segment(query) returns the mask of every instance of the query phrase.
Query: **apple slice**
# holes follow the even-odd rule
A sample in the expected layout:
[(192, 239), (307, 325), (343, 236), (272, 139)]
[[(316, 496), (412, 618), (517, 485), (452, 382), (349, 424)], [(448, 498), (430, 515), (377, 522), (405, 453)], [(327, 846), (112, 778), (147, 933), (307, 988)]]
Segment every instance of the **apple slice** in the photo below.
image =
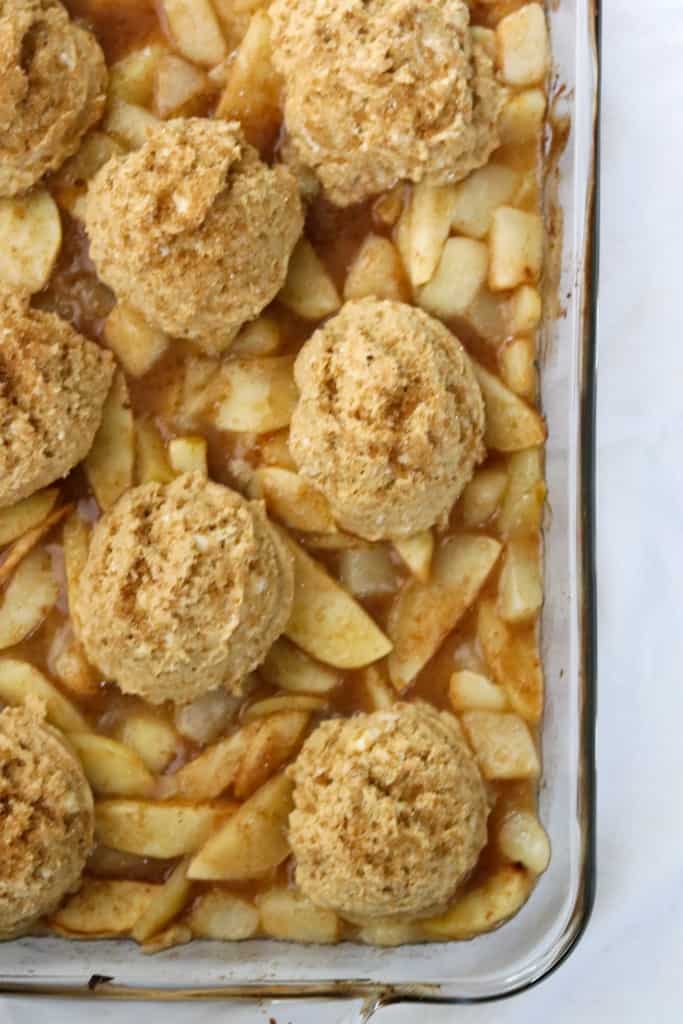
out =
[(0, 199), (0, 235), (3, 241), (0, 250), (0, 283), (10, 289), (24, 289), (31, 293), (37, 292), (47, 283), (61, 246), (62, 236), (61, 220), (57, 206), (49, 193), (43, 190), (38, 190), (24, 197)]
[(286, 831), (288, 819), (293, 806), (292, 795), (293, 784), (284, 772), (270, 780), (252, 795), (219, 831), (208, 839), (190, 863), (188, 877), (192, 879), (213, 880), (243, 880), (257, 877), (272, 869), (286, 859), (290, 852)]
[(406, 538), (394, 541), (394, 547), (403, 561), (417, 579), (424, 583), (428, 582), (434, 549), (434, 536), (431, 530), (426, 530)]
[(135, 434), (133, 417), (128, 390), (123, 373), (117, 372), (104, 407), (102, 421), (91, 449), (85, 461), (86, 474), (99, 505), (104, 510), (111, 508), (122, 494), (132, 486), (135, 460)]
[(78, 709), (37, 669), (28, 663), (10, 658), (0, 658), (0, 701), (11, 706), (23, 704), (27, 696), (39, 697), (45, 703), (48, 722), (65, 733), (88, 730), (88, 724)]
[(136, 752), (122, 744), (108, 737), (89, 732), (70, 733), (69, 739), (80, 760), (87, 778), (94, 792), (104, 796), (149, 796), (154, 786), (154, 778)]
[(313, 559), (288, 537), (281, 533), (294, 558), (295, 572), (295, 593), (292, 614), (285, 632), (288, 637), (311, 656), (332, 667), (349, 669), (363, 667), (387, 655), (391, 649), (391, 643), (363, 608)]
[(502, 548), (498, 541), (484, 536), (462, 534), (448, 538), (439, 548), (434, 558), (430, 580), (426, 584), (411, 579), (400, 591), (389, 615), (388, 632), (394, 646), (388, 662), (391, 681), (399, 692), (405, 690), (413, 681), (476, 598), (496, 563)]
[(543, 706), (543, 672), (536, 639), (536, 630), (533, 626), (522, 630), (511, 630), (499, 614), (492, 600), (481, 601), (478, 614), (477, 635), (487, 664), (495, 681), (505, 689), (512, 706), (518, 713), (531, 722), (537, 722), (540, 718)]
[(189, 804), (178, 802), (156, 802), (152, 801), (115, 798), (97, 801), (95, 808), (95, 834), (98, 841), (110, 848), (147, 857), (170, 858), (193, 852), (200, 847), (210, 833), (221, 825), (225, 816), (231, 814), (234, 809), (234, 804), (218, 802), (211, 804)]
[(430, 938), (440, 940), (462, 940), (489, 931), (498, 926), (517, 912), (527, 898), (531, 889), (531, 880), (526, 870), (512, 865), (501, 868), (480, 885), (458, 897), (451, 908), (440, 916), (425, 920), (422, 926), (424, 931)]
[(546, 426), (540, 414), (503, 384), (501, 380), (472, 359), (472, 364), (480, 386), (485, 404), (486, 416), (485, 442), (487, 447), (505, 452), (510, 452), (538, 446), (544, 443), (546, 436)]

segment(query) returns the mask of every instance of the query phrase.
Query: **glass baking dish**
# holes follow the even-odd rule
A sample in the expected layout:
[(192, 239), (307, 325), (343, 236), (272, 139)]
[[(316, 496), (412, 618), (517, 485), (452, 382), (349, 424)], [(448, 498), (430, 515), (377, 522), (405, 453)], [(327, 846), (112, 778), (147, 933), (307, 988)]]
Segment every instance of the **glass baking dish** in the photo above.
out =
[[(554, 59), (554, 123), (571, 118), (571, 131), (556, 171), (549, 171), (546, 203), (554, 223), (563, 220), (560, 286), (561, 316), (546, 326), (542, 349), (542, 394), (549, 430), (547, 465), (550, 507), (546, 525), (546, 596), (543, 620), (543, 642), (547, 689), (543, 735), (544, 767), (539, 809), (554, 848), (550, 867), (517, 917), (498, 931), (467, 942), (380, 949), (346, 943), (332, 948), (261, 941), (227, 944), (196, 942), (148, 958), (132, 942), (76, 942), (50, 938), (29, 938), (0, 945), (0, 991), (141, 998), (328, 997), (364, 999), (366, 1021), (376, 1007), (401, 1000), (450, 1002), (488, 1000), (514, 993), (544, 978), (573, 948), (589, 920), (594, 888), (594, 792), (595, 642), (593, 536), (593, 480), (596, 271), (595, 263), (599, 0), (561, 0), (550, 12)], [(316, 1019), (324, 1019), (324, 1002)]]

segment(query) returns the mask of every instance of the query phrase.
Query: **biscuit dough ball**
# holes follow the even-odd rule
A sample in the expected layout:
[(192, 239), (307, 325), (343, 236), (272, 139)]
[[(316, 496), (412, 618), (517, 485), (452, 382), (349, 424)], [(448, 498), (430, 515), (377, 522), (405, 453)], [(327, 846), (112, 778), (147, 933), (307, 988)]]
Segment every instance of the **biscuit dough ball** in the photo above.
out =
[(13, 196), (29, 190), (47, 172), (56, 169), (77, 150), (83, 136), (100, 118), (106, 101), (107, 73), (103, 53), (92, 34), (71, 20), (65, 8), (56, 0), (0, 0), (0, 196)]
[(78, 334), (67, 322), (53, 314), (30, 308), (24, 296), (0, 293), (0, 507), (9, 506), (64, 476), (87, 455), (101, 421), (103, 406), (115, 371), (112, 354)]
[(240, 696), (244, 678), (265, 659), (269, 649), (286, 625), (293, 602), (293, 567), (291, 557), (266, 517), (261, 503), (250, 503), (231, 490), (196, 473), (182, 475), (169, 484), (149, 483), (129, 490), (95, 526), (73, 613), (76, 628), (90, 661), (125, 692), (138, 694), (154, 704), (169, 700), (182, 705), (221, 685)]
[(354, 920), (405, 915), (424, 916), (443, 909), (474, 866), (487, 840), (488, 801), (479, 770), (453, 716), (422, 703), (396, 705), (390, 710), (325, 721), (308, 738), (290, 771), (295, 783), (294, 808), (289, 819), (290, 844), (296, 858), (296, 883), (313, 902)]
[(174, 337), (192, 340), (209, 353), (226, 349), (244, 323), (256, 317), (284, 285), (290, 254), (303, 228), (303, 213), (295, 176), (284, 166), (267, 167), (243, 137), (238, 124), (198, 118), (172, 120), (159, 127), (140, 150), (108, 161), (95, 178), (88, 192), (86, 227), (91, 243), (91, 254), (100, 276), (121, 299), (139, 311), (151, 323)]
[(289, 446), (300, 471), (327, 497), (339, 525), (368, 540), (408, 537), (445, 519), (484, 455), (484, 403), (466, 350), (444, 325), (420, 310), (398, 302), (366, 299), (346, 303), (341, 312), (321, 326), (301, 349), (295, 364), (295, 379), (301, 394), (292, 419)]
[(0, 713), (0, 806), (2, 810), (2, 826), (0, 830), (0, 940), (25, 932), (40, 917), (54, 911), (65, 895), (76, 888), (93, 843), (94, 818), (93, 797), (80, 764), (59, 733), (43, 722), (43, 705), (29, 700), (24, 708), (7, 708)]
[(496, 78), (492, 58), (471, 34), (466, 0), (275, 0), (270, 9), (274, 30), (274, 61), (285, 82), (285, 121), (288, 133), (288, 157), (315, 171), (332, 203), (344, 206), (367, 199), (404, 179), (442, 184), (458, 181), (485, 162), (499, 143), (497, 123), (505, 95)]

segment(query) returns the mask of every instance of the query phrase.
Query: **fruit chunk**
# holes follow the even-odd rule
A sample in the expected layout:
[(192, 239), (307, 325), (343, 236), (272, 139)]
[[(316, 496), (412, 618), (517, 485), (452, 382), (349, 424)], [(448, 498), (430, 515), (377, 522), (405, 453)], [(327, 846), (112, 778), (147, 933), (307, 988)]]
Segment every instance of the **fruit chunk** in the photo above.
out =
[(148, 419), (140, 419), (135, 424), (136, 470), (135, 474), (136, 482), (140, 484), (151, 482), (168, 483), (175, 478), (175, 474), (168, 460), (166, 447), (157, 429), (152, 421)]
[(192, 888), (192, 884), (187, 878), (187, 860), (183, 860), (177, 866), (163, 885), (155, 886), (151, 899), (146, 908), (136, 921), (132, 930), (132, 936), (139, 942), (145, 941), (157, 934), (182, 910), (189, 898)]
[(498, 711), (505, 710), (508, 705), (507, 697), (504, 690), (481, 674), (468, 670), (460, 670), (451, 676), (449, 687), (449, 696), (452, 706), (456, 712), (471, 709), (478, 709)]
[(406, 299), (406, 291), (403, 272), (399, 255), (395, 247), (387, 238), (370, 234), (365, 239), (348, 271), (344, 287), (344, 300), (359, 299), (371, 296), (376, 298), (400, 301)]
[(170, 339), (161, 331), (150, 326), (138, 312), (123, 304), (117, 303), (107, 318), (104, 329), (104, 336), (107, 343), (122, 364), (127, 373), (134, 377), (140, 377), (147, 373), (167, 349)]
[(270, 515), (291, 529), (303, 532), (330, 533), (338, 532), (326, 498), (305, 479), (294, 472), (278, 467), (263, 467), (255, 471), (253, 479), (254, 496), (263, 497)]
[(426, 583), (429, 577), (434, 547), (434, 536), (431, 530), (425, 530), (410, 537), (394, 541), (394, 546), (399, 555), (410, 570), (421, 582)]
[(520, 176), (517, 171), (504, 165), (491, 163), (475, 171), (456, 186), (452, 211), (451, 224), (454, 231), (475, 239), (484, 239), (490, 228), (494, 212), (496, 208), (511, 201), (520, 184)]
[(534, 778), (541, 772), (538, 756), (528, 725), (518, 714), (481, 710), (470, 710), (462, 713), (461, 722), (476, 756), (484, 778), (489, 781)]
[(501, 376), (507, 387), (515, 393), (529, 400), (533, 400), (537, 389), (537, 377), (535, 363), (535, 350), (533, 341), (529, 338), (516, 338), (503, 346), (499, 352), (499, 361)]
[(370, 666), (363, 671), (363, 684), (372, 710), (386, 710), (390, 708), (395, 704), (397, 697), (396, 693), (392, 686), (385, 682), (384, 678), (375, 666)]
[(531, 880), (523, 869), (513, 866), (509, 866), (500, 869), (483, 883), (456, 898), (452, 907), (442, 915), (425, 920), (422, 924), (424, 932), (431, 938), (441, 940), (460, 940), (469, 938), (497, 927), (518, 911), (527, 898), (531, 889)]
[(512, 631), (500, 616), (492, 600), (481, 601), (478, 614), (477, 635), (487, 664), (495, 681), (503, 687), (514, 710), (531, 722), (537, 722), (541, 716), (543, 704), (543, 677), (541, 663), (536, 641), (536, 630), (532, 628)]
[(516, 335), (533, 332), (537, 327), (540, 321), (542, 312), (542, 302), (540, 294), (536, 288), (526, 285), (522, 285), (513, 292), (507, 304), (506, 311), (509, 334)]
[(120, 742), (136, 752), (150, 771), (160, 775), (179, 750), (179, 741), (176, 733), (169, 723), (159, 717), (143, 712), (127, 714), (118, 727), (116, 735)]
[(19, 564), (5, 589), (0, 608), (0, 650), (16, 645), (32, 633), (43, 621), (56, 602), (59, 588), (52, 571), (52, 562), (46, 550), (34, 549)]
[(31, 293), (39, 291), (48, 281), (61, 246), (62, 232), (59, 211), (52, 197), (45, 190), (37, 190), (24, 197), (0, 199), (0, 236), (2, 243), (0, 250), (0, 284), (7, 288), (25, 290)]
[(238, 731), (203, 750), (197, 757), (189, 761), (173, 774), (165, 777), (161, 780), (162, 795), (197, 801), (206, 801), (217, 797), (233, 783), (242, 760), (256, 731), (253, 726)]
[(218, 104), (216, 116), (228, 120), (239, 120), (248, 141), (260, 149), (270, 142), (279, 125), (278, 105), (281, 86), (280, 78), (273, 68), (271, 54), (271, 22), (266, 10), (256, 10), (252, 17), (245, 35), (229, 65), (225, 87)]
[(462, 315), (472, 303), (487, 279), (489, 254), (487, 245), (469, 238), (458, 237), (448, 239), (443, 249), (440, 261), (432, 279), (417, 293), (417, 302), (426, 311), (443, 319), (447, 319)]
[(503, 561), (503, 565), (498, 587), (499, 609), (500, 614), (507, 623), (518, 624), (533, 621), (542, 604), (543, 596), (539, 543), (534, 539), (529, 540), (512, 540), (507, 545)]
[(504, 468), (497, 466), (489, 466), (477, 471), (465, 489), (460, 500), (463, 522), (467, 528), (484, 526), (496, 513), (505, 492), (507, 484), (507, 474)]
[(241, 330), (230, 348), (231, 354), (237, 356), (262, 356), (275, 354), (279, 348), (281, 339), (279, 326), (276, 321), (267, 316), (260, 316), (255, 320), (245, 325)]
[(3, 657), (0, 661), (0, 701), (13, 706), (22, 704), (28, 696), (37, 697), (45, 703), (47, 721), (65, 733), (84, 731), (88, 729), (87, 722), (73, 703), (66, 698), (40, 671), (28, 663), (15, 659)]
[(116, 798), (97, 801), (95, 808), (95, 834), (98, 841), (111, 848), (148, 857), (171, 858), (193, 852), (233, 809), (234, 805), (222, 803), (189, 805), (177, 802), (159, 802)]
[(427, 283), (433, 276), (441, 257), (444, 245), (449, 235), (454, 197), (454, 188), (450, 186), (434, 186), (424, 182), (415, 186), (409, 203), (405, 208), (398, 226), (396, 238), (405, 269), (412, 284), (416, 288)]
[(293, 610), (285, 632), (288, 637), (309, 654), (324, 663), (337, 668), (359, 668), (378, 660), (391, 650), (391, 643), (361, 606), (314, 560), (297, 545), (282, 534), (294, 558), (295, 568), (295, 592)]
[(57, 488), (50, 488), (36, 493), (12, 506), (0, 510), (0, 546), (9, 544), (21, 537), (45, 521), (54, 507), (59, 495)]
[(108, 106), (108, 112), (103, 123), (103, 128), (128, 150), (142, 148), (147, 141), (150, 134), (158, 128), (160, 123), (159, 119), (143, 107), (113, 97)]
[(161, 0), (161, 4), (169, 29), (180, 54), (195, 63), (209, 67), (216, 65), (227, 56), (227, 48), (217, 19), (209, 0)]
[(533, 284), (539, 279), (543, 261), (543, 221), (538, 214), (526, 212), (509, 206), (500, 206), (494, 212), (489, 236), (490, 256), (488, 279), (489, 286), (493, 291), (508, 290), (522, 284)]
[(340, 683), (341, 676), (329, 668), (314, 661), (285, 637), (280, 637), (271, 649), (265, 661), (259, 670), (259, 674), (270, 684), (295, 693), (325, 694), (334, 690)]
[(155, 77), (159, 63), (168, 53), (166, 47), (156, 43), (151, 43), (130, 52), (109, 67), (108, 97), (115, 97), (129, 103), (146, 107), (152, 102)]
[(508, 813), (500, 824), (497, 836), (497, 845), (502, 854), (512, 861), (521, 864), (534, 875), (538, 875), (547, 869), (550, 858), (550, 844), (547, 834), (534, 814), (529, 811), (519, 810)]
[(191, 862), (188, 873), (192, 879), (243, 880), (260, 876), (285, 860), (290, 851), (286, 833), (287, 821), (293, 806), (292, 795), (292, 783), (283, 772), (269, 781), (244, 803), (230, 820), (206, 842)]
[(391, 609), (388, 622), (388, 633), (395, 646), (388, 660), (390, 679), (399, 692), (407, 688), (426, 664), (476, 598), (499, 557), (501, 545), (492, 538), (466, 534), (449, 537), (436, 551), (429, 582), (425, 584), (412, 579), (402, 588)]
[(114, 937), (127, 934), (150, 904), (157, 886), (145, 882), (121, 880), (100, 880), (85, 878), (77, 894), (69, 898), (49, 920), (50, 927), (63, 935), (96, 938)]
[(266, 934), (274, 938), (282, 940), (309, 943), (334, 943), (340, 938), (340, 921), (333, 911), (316, 906), (305, 896), (296, 890), (285, 888), (275, 888), (257, 896), (256, 901), (260, 911), (261, 925)]
[(93, 445), (85, 461), (85, 468), (88, 479), (100, 507), (104, 510), (111, 508), (122, 494), (132, 486), (135, 457), (135, 436), (133, 416), (128, 391), (123, 374), (119, 370), (116, 374), (104, 407), (102, 421), (94, 440)]
[(536, 411), (502, 383), (497, 377), (472, 359), (472, 364), (480, 386), (485, 405), (486, 415), (485, 440), (487, 447), (506, 452), (516, 451), (541, 445), (545, 441), (546, 429), (544, 421)]
[(542, 6), (536, 2), (524, 6), (503, 18), (498, 24), (496, 31), (498, 46), (499, 64), (503, 81), (516, 87), (533, 85), (541, 81), (548, 72), (550, 64), (550, 49), (545, 15)]
[(219, 379), (214, 385), (220, 395), (213, 422), (218, 429), (229, 431), (263, 433), (276, 430), (289, 424), (298, 396), (293, 374), (293, 356), (279, 356), (232, 360), (221, 367)]
[(504, 538), (535, 535), (541, 528), (546, 492), (546, 487), (543, 477), (543, 456), (541, 447), (532, 447), (522, 451), (513, 453), (508, 460), (508, 482), (502, 502), (498, 520), (498, 526)]
[(188, 919), (193, 933), (196, 937), (225, 941), (235, 941), (247, 939), (255, 934), (259, 926), (259, 912), (252, 904), (243, 899), (217, 888), (204, 892), (194, 904)]
[(286, 282), (278, 296), (279, 301), (302, 319), (317, 320), (330, 315), (340, 309), (341, 301), (335, 285), (314, 249), (307, 239), (301, 238), (291, 255)]
[[(239, 800), (249, 797), (292, 757), (302, 743), (309, 719), (309, 710), (319, 710), (326, 705), (320, 698), (287, 696), (288, 704), (277, 704), (278, 698), (273, 698), (269, 701), (258, 702), (264, 705), (271, 704), (270, 708), (262, 708), (263, 718), (254, 717), (256, 728), (241, 760), (234, 781), (234, 793)], [(258, 705), (254, 705), (249, 709), (255, 716), (254, 708)]]
[(154, 108), (157, 115), (162, 119), (183, 114), (190, 114), (198, 105), (194, 102), (205, 95), (209, 87), (209, 81), (205, 73), (189, 62), (173, 54), (167, 54), (160, 60), (157, 68), (154, 89)]
[(384, 596), (394, 592), (397, 587), (397, 579), (388, 548), (382, 545), (361, 546), (340, 552), (339, 561), (339, 569), (340, 579), (345, 588), (356, 597), (363, 599)]
[(131, 749), (109, 737), (89, 732), (70, 733), (70, 741), (78, 756), (93, 791), (99, 795), (110, 796), (148, 796), (152, 791), (154, 780), (141, 758)]
[(510, 98), (503, 109), (499, 125), (500, 136), (503, 144), (520, 145), (532, 141), (540, 135), (545, 115), (546, 99), (544, 91), (538, 88), (524, 91)]
[(198, 472), (207, 477), (208, 471), (207, 440), (202, 436), (187, 436), (172, 439), (168, 446), (168, 456), (171, 466), (176, 473), (183, 473)]

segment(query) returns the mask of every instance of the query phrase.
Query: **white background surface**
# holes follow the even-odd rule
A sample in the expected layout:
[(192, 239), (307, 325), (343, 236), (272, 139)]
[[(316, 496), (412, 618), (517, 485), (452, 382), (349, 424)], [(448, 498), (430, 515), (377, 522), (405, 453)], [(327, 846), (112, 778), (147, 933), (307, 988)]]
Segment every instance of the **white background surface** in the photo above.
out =
[[(576, 1024), (631, 1024), (672, 1024), (682, 1019), (683, 991), (683, 421), (683, 0), (604, 0), (602, 219), (599, 367), (599, 875), (597, 901), (589, 931), (572, 957), (553, 977), (530, 992), (494, 1006), (445, 1008), (407, 1006), (387, 1009), (372, 1019), (384, 1024), (457, 1021), (461, 1024)], [(214, 1024), (219, 1021), (319, 1024), (322, 1008), (292, 1006), (164, 1005), (44, 1003), (27, 1000), (0, 1000), (1, 1024), (111, 1022), (146, 1020), (150, 1024)], [(349, 1024), (355, 1018), (354, 1007), (341, 1005), (324, 1019)]]

